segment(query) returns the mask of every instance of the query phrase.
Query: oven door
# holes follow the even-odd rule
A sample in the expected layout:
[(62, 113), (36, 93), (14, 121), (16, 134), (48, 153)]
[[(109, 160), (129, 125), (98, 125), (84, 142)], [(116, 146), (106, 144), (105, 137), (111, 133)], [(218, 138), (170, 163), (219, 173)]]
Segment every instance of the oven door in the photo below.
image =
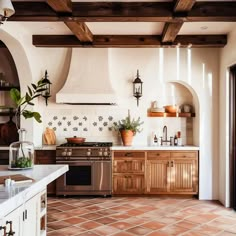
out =
[(56, 186), (57, 195), (62, 194), (74, 194), (81, 191), (81, 192), (92, 191), (94, 185), (93, 180), (94, 166), (94, 162), (92, 161), (78, 161), (74, 162), (68, 161), (57, 161), (57, 164), (68, 164), (69, 166), (69, 171), (57, 179)]

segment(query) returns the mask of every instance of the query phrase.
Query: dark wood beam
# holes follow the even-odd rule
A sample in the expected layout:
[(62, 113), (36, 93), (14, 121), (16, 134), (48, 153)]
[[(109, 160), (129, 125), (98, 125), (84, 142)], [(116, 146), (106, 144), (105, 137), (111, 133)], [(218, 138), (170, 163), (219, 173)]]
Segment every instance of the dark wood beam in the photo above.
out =
[(66, 13), (64, 12), (71, 13), (72, 11), (72, 4), (71, 0), (47, 0), (47, 4), (55, 11), (59, 13)]
[(89, 43), (85, 43), (81, 42), (73, 35), (33, 35), (33, 45), (40, 47), (93, 47), (100, 48), (115, 47), (120, 48), (118, 47), (137, 48), (148, 48), (155, 47), (153, 48), (166, 47), (174, 47), (178, 46), (183, 47), (224, 47), (227, 42), (227, 35), (178, 35), (173, 43), (162, 43), (160, 35), (156, 36), (152, 35), (141, 35), (137, 36), (133, 35), (94, 35), (93, 42)]
[(181, 23), (166, 23), (163, 30), (162, 35), (162, 42), (173, 42), (177, 36), (183, 24), (183, 22)]
[(84, 22), (75, 22), (71, 21), (73, 22), (65, 22), (65, 23), (75, 36), (82, 42), (92, 42), (93, 40), (93, 35), (90, 30)]
[(226, 2), (199, 2), (195, 3), (191, 11), (188, 12), (187, 21), (190, 22), (197, 22), (212, 21), (223, 22), (232, 21), (236, 22), (236, 2), (230, 2), (224, 1)]
[(236, 2), (196, 2), (191, 10), (186, 14), (177, 12), (173, 14), (173, 2), (72, 2), (72, 7), (73, 11), (72, 14), (61, 14), (57, 13), (45, 2), (23, 2), (13, 2), (16, 13), (8, 19), (11, 21), (74, 21), (74, 20), (82, 22), (110, 22), (114, 21), (121, 22), (129, 21), (138, 22), (175, 22), (208, 21), (236, 21)]
[(190, 11), (195, 3), (197, 1), (195, 0), (177, 0), (175, 1), (174, 12), (183, 12)]
[[(67, 26), (78, 39), (82, 42), (90, 42), (93, 40), (93, 36), (91, 32), (87, 26), (84, 22), (72, 21), (65, 21), (65, 23)], [(47, 0), (47, 2), (52, 8), (52, 9), (58, 13), (72, 13), (72, 4), (71, 0)]]
[[(177, 36), (183, 24), (183, 20), (182, 22), (172, 23), (169, 22), (165, 23), (165, 25), (162, 34), (162, 42), (173, 42)], [(173, 11), (178, 13), (179, 12), (184, 12), (186, 15), (187, 13), (187, 12), (191, 10), (195, 2), (195, 0), (175, 0), (175, 5)]]

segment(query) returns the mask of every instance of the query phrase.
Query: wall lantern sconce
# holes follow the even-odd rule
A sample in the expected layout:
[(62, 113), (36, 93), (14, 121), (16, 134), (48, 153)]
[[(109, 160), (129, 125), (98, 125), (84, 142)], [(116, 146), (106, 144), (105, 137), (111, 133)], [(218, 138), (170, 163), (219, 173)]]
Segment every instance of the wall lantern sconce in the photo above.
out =
[(1, 0), (0, 3), (0, 24), (3, 24), (4, 20), (5, 21), (11, 16), (15, 13), (14, 7), (13, 6), (11, 0)]
[(46, 105), (48, 105), (48, 98), (51, 97), (50, 88), (51, 84), (52, 84), (48, 78), (48, 74), (46, 69), (45, 74), (45, 75), (42, 81), (42, 83), (46, 84), (43, 86), (44, 90), (43, 92), (42, 90), (42, 97), (44, 97), (46, 101)]
[(135, 80), (133, 82), (133, 95), (137, 100), (137, 106), (139, 106), (139, 100), (141, 96), (142, 98), (142, 85), (143, 83), (139, 77), (139, 70), (137, 70), (137, 76)]

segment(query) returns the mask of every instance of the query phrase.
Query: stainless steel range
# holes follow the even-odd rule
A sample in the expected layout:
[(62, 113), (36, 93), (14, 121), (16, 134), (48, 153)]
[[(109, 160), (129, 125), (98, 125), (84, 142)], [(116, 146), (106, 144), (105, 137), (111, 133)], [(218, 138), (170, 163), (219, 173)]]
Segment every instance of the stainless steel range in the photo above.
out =
[(56, 184), (56, 194), (59, 195), (111, 195), (112, 187), (112, 173), (112, 163), (111, 152), (110, 148), (113, 144), (109, 142), (83, 142), (85, 143), (75, 144), (66, 143), (56, 147), (56, 164), (69, 164), (69, 171), (62, 176), (57, 179)]

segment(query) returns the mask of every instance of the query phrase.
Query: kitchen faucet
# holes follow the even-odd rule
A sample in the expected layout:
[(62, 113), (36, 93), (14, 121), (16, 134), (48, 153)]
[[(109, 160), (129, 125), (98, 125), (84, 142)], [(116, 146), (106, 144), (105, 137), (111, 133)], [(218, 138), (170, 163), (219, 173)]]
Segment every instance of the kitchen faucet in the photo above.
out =
[(163, 129), (163, 139), (161, 136), (161, 145), (163, 145), (163, 143), (170, 143), (171, 146), (171, 140), (168, 140), (167, 137), (167, 126), (164, 126)]

